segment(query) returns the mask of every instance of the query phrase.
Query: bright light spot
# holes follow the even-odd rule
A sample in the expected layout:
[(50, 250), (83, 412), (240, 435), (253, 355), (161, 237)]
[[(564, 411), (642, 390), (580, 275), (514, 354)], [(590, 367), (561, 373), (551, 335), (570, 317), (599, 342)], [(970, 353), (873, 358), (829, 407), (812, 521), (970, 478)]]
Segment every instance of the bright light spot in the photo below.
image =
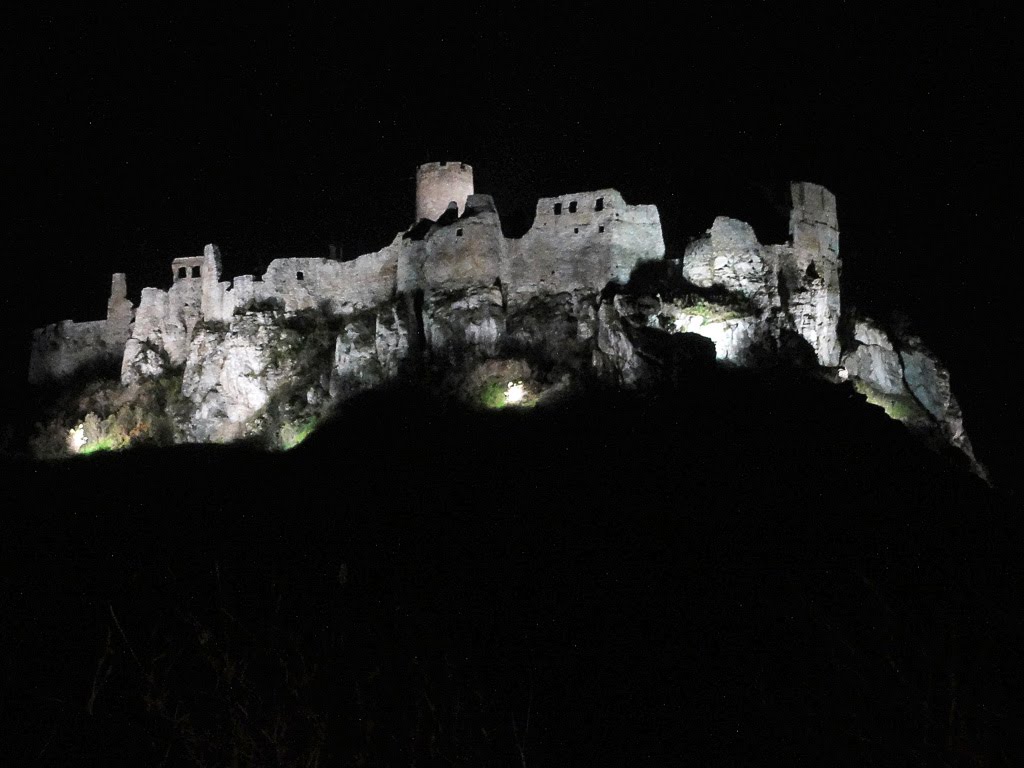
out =
[(85, 434), (84, 424), (79, 424), (78, 426), (70, 430), (68, 435), (67, 442), (69, 449), (74, 453), (79, 453), (88, 440)]
[(506, 389), (505, 398), (506, 404), (511, 405), (520, 404), (524, 399), (526, 392), (523, 382), (509, 382)]

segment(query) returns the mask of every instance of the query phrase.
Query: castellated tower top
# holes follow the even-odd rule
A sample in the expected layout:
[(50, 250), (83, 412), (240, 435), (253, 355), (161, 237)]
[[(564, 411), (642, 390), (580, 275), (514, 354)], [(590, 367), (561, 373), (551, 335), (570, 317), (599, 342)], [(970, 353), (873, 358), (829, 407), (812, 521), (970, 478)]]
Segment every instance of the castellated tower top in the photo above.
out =
[(416, 220), (428, 219), (435, 220), (441, 216), (451, 202), (455, 202), (461, 214), (468, 196), (474, 194), (473, 174), (472, 167), (466, 163), (447, 161), (423, 164), (417, 167), (416, 178)]

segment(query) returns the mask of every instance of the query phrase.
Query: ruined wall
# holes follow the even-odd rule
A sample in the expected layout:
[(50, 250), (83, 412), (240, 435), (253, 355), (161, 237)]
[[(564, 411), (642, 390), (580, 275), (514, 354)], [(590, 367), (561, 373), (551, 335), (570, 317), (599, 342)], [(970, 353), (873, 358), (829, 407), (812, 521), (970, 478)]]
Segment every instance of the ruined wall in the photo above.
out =
[(428, 300), (435, 295), (481, 287), (492, 287), (500, 277), (501, 263), (507, 249), (506, 240), (502, 234), (500, 220), (492, 198), (488, 195), (471, 195), (467, 200), (464, 215), (449, 224), (433, 228), (425, 239), (425, 253), (420, 273), (420, 287), (425, 293)]
[(714, 221), (706, 236), (690, 244), (684, 254), (682, 273), (687, 280), (700, 287), (720, 286), (751, 301), (763, 312), (779, 305), (776, 276), (778, 256), (774, 249), (759, 242), (753, 229), (748, 223), (720, 215)]
[(533, 296), (570, 292), (599, 292), (611, 281), (625, 283), (633, 269), (643, 261), (662, 259), (665, 250), (657, 207), (627, 205), (617, 190), (607, 189), (542, 199), (538, 202), (533, 227), (519, 240), (511, 241), (501, 274), (510, 308), (524, 304)]
[(437, 162), (418, 165), (416, 173), (416, 208), (415, 213), (417, 221), (424, 219), (436, 220), (444, 213), (450, 202), (456, 203), (459, 211), (463, 210), (467, 197), (474, 193), (473, 174), (472, 167), (464, 163), (456, 162)]
[(795, 182), (791, 187), (793, 202), (790, 220), (791, 242), (767, 246), (759, 243), (752, 227), (744, 222), (726, 217), (717, 217), (705, 236), (689, 245), (683, 257), (682, 276), (699, 287), (721, 287), (752, 302), (762, 316), (762, 320), (783, 344), (785, 335), (805, 341), (820, 366), (837, 367), (841, 358), (838, 331), (840, 308), (840, 275), (839, 238), (834, 195), (820, 185)]
[(780, 281), (788, 294), (787, 311), (796, 330), (813, 348), (821, 366), (838, 367), (840, 359), (838, 328), (840, 313), (840, 276), (839, 235), (836, 202), (834, 195), (822, 186), (804, 181), (791, 184), (792, 205), (790, 221), (791, 249), (787, 258), (780, 260)]
[(28, 381), (35, 384), (66, 377), (86, 368), (107, 367), (116, 370), (126, 341), (129, 336), (133, 315), (133, 306), (126, 296), (126, 278), (124, 273), (115, 273), (112, 277), (110, 296), (107, 305), (107, 317), (103, 320), (80, 322), (67, 320), (34, 330), (31, 342)]

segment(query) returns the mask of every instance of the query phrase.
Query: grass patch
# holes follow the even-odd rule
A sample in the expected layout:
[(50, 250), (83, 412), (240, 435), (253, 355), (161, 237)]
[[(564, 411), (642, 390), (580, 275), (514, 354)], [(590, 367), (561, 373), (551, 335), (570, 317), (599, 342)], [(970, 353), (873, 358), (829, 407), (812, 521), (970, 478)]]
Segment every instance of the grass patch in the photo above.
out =
[(702, 299), (697, 299), (681, 309), (681, 313), (700, 317), (706, 322), (721, 322), (729, 320), (738, 319), (746, 315), (737, 309), (729, 306), (718, 304), (708, 302)]
[(280, 448), (287, 451), (293, 449), (307, 439), (317, 427), (319, 422), (316, 418), (311, 417), (302, 421), (283, 425), (279, 431), (279, 436)]
[(869, 403), (882, 408), (889, 417), (905, 424), (917, 424), (930, 422), (930, 416), (910, 394), (889, 394), (881, 392), (860, 379), (856, 379), (853, 383), (856, 391), (863, 395)]

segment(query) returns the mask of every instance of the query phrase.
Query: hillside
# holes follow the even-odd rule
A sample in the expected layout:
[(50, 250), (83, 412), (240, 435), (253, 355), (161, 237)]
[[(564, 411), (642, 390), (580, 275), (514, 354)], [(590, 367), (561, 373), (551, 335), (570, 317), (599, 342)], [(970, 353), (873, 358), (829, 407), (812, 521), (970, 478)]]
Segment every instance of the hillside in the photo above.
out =
[(1010, 765), (1021, 752), (1022, 565), (1018, 510), (950, 458), (933, 453), (854, 391), (781, 369), (759, 373), (709, 368), (644, 397), (608, 391), (529, 411), (472, 412), (412, 389), (392, 389), (350, 399), (330, 422), (292, 452), (271, 455), (245, 446), (143, 449), (49, 464), (8, 463), (5, 571), (5, 730), (11, 763), (69, 765), (106, 761), (172, 765), (395, 765), (698, 764)]

